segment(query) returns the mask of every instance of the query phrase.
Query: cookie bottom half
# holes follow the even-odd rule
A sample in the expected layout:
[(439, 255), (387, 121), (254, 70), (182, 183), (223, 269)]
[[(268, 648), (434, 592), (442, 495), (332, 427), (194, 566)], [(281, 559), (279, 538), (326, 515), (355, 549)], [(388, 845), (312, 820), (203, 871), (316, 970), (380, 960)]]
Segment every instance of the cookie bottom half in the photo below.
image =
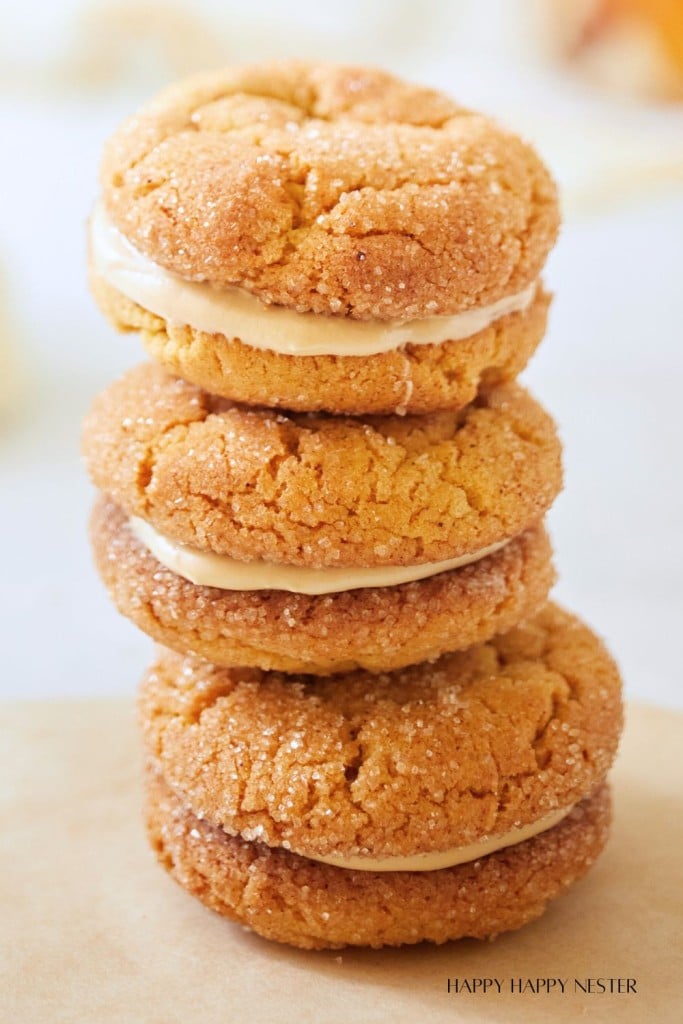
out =
[(473, 400), (482, 383), (492, 384), (513, 379), (523, 370), (545, 333), (550, 297), (541, 287), (528, 310), (503, 316), (488, 327), (467, 338), (438, 344), (412, 345), (370, 356), (293, 356), (255, 348), (236, 339), (171, 324), (128, 299), (91, 269), (90, 280), (92, 291), (104, 315), (121, 331), (139, 331), (147, 353), (172, 373), (213, 393), (245, 404), (308, 411), (323, 410), (338, 414), (426, 413), (463, 407)]
[(542, 524), (531, 528), (497, 552), (467, 566), (413, 583), (314, 596), (277, 591), (231, 591), (195, 585), (165, 568), (130, 532), (126, 514), (114, 503), (102, 497), (92, 511), (91, 534), (96, 566), (119, 611), (157, 641), (181, 653), (192, 653), (221, 666), (248, 666), (262, 669), (329, 675), (361, 668), (373, 672), (389, 671), (487, 641), (497, 633), (508, 631), (541, 608), (554, 581), (550, 543)]
[(159, 775), (150, 772), (147, 781), (147, 826), (150, 842), (161, 864), (181, 886), (213, 910), (271, 940), (311, 949), (369, 946), (376, 948), (429, 941), (439, 943), (464, 937), (489, 938), (520, 927), (543, 914), (548, 902), (585, 874), (604, 847), (609, 831), (611, 810), (609, 789), (605, 784), (578, 805), (560, 824), (536, 837), (473, 862), (431, 872), (378, 873), (348, 870), (313, 861), (289, 852), (231, 836), (188, 811)]

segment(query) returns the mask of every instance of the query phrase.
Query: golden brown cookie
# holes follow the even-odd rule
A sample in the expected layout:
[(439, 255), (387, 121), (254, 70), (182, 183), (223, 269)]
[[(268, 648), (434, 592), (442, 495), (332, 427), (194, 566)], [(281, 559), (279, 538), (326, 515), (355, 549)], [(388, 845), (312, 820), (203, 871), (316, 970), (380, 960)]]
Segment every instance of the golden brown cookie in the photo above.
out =
[(445, 96), (372, 69), (285, 61), (209, 72), (171, 86), (123, 125), (106, 146), (101, 175), (102, 194), (108, 215), (129, 241), (155, 263), (189, 280), (241, 286), (266, 301), (325, 314), (346, 313), (359, 318), (407, 318), (456, 313), (471, 306), (488, 304), (535, 282), (558, 230), (557, 194), (549, 174), (531, 147), (484, 116), (464, 109)]
[(131, 515), (145, 520), (164, 536), (187, 546), (237, 559), (315, 568), (408, 566), (470, 556), (515, 537), (540, 520), (561, 487), (560, 444), (550, 417), (522, 388), (512, 384), (490, 389), (464, 410), (421, 417), (376, 417), (363, 420), (246, 409), (218, 398), (173, 377), (153, 364), (142, 364), (105, 390), (96, 400), (84, 424), (83, 449), (92, 481)]
[(368, 588), (323, 595), (309, 595), (273, 590), (246, 592), (196, 585), (165, 568), (131, 532), (126, 514), (111, 501), (101, 497), (92, 513), (91, 532), (96, 566), (120, 612), (161, 643), (182, 653), (193, 653), (224, 667), (238, 665), (292, 672), (326, 674), (363, 668), (373, 672), (387, 671), (486, 641), (498, 632), (507, 630), (540, 609), (554, 580), (549, 542), (542, 526), (533, 527), (495, 553), (471, 565), (416, 582), (380, 588)]
[[(543, 335), (548, 300), (537, 280), (557, 232), (559, 217), (555, 185), (533, 149), (486, 117), (463, 109), (447, 97), (376, 70), (289, 61), (226, 69), (173, 85), (122, 126), (106, 147), (101, 174), (102, 200), (91, 225), (90, 265), (93, 290), (104, 312), (121, 329), (140, 329), (149, 352), (172, 370), (212, 392), (249, 404), (349, 413), (425, 412), (471, 402), (481, 381), (508, 379), (519, 373)], [(285, 347), (276, 342), (276, 333), (253, 331), (253, 319), (272, 321), (273, 309), (317, 318), (313, 349), (300, 345), (288, 327)], [(353, 349), (353, 322), (411, 325), (396, 347)], [(236, 324), (234, 298), (253, 300), (253, 318)], [(461, 331), (462, 313), (490, 311), (485, 324)], [(214, 312), (207, 320), (197, 313), (195, 299), (202, 285)], [(438, 318), (434, 343), (421, 344), (420, 323)], [(330, 321), (339, 330), (332, 345), (326, 335)], [(445, 321), (460, 316), (460, 327)]]
[(306, 356), (283, 354), (245, 344), (239, 338), (203, 331), (187, 325), (173, 323), (147, 310), (115, 288), (91, 266), (90, 286), (102, 312), (122, 332), (138, 331), (148, 354), (171, 372), (211, 392), (248, 405), (263, 405), (301, 411), (323, 410), (339, 414), (422, 414), (447, 408), (458, 409), (474, 399), (480, 386), (513, 379), (522, 371), (545, 334), (550, 297), (541, 287), (526, 310), (504, 315), (485, 328), (465, 338), (436, 344), (407, 344), (391, 351), (357, 356), (322, 354)]
[(143, 681), (140, 694), (140, 715), (149, 757), (182, 802), (196, 814), (234, 834), (310, 858), (391, 857), (449, 851), (532, 824), (587, 797), (604, 778), (616, 751), (622, 720), (619, 673), (599, 639), (575, 618), (551, 604), (529, 623), (478, 647), (392, 673), (370, 677), (363, 672), (324, 678), (265, 673), (252, 669), (220, 669), (202, 661), (163, 651)]
[(147, 788), (147, 825), (150, 842), (158, 858), (176, 881), (210, 908), (269, 939), (304, 948), (340, 948), (348, 945), (377, 947), (429, 941), (439, 943), (463, 937), (490, 938), (502, 932), (518, 928), (541, 915), (549, 902), (586, 873), (607, 841), (610, 818), (609, 787), (605, 785), (579, 804), (561, 823), (527, 841), (466, 864), (430, 872), (382, 873), (348, 870), (309, 860), (287, 851), (233, 837), (190, 812), (157, 775), (149, 774)]

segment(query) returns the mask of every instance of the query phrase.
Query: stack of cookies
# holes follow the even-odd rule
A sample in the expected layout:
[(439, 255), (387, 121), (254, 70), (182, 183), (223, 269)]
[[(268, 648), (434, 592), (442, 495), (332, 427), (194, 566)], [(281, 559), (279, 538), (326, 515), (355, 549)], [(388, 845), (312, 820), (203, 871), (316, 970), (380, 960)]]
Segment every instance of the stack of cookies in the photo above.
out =
[(84, 426), (84, 452), (91, 477), (101, 492), (91, 524), (96, 564), (118, 608), (162, 645), (141, 686), (140, 711), (147, 756), (147, 822), (152, 846), (173, 878), (210, 907), (268, 937), (302, 947), (377, 946), (492, 935), (524, 924), (588, 868), (605, 843), (609, 822), (608, 772), (622, 727), (618, 670), (598, 639), (573, 616), (546, 602), (554, 576), (543, 518), (561, 487), (561, 449), (552, 420), (515, 379), (544, 334), (549, 298), (538, 278), (559, 227), (556, 189), (535, 152), (520, 139), (444, 96), (372, 70), (287, 62), (215, 72), (170, 88), (121, 128), (105, 149), (101, 200), (89, 224), (91, 287), (104, 313), (120, 330), (137, 331), (153, 360), (134, 369), (97, 398)]

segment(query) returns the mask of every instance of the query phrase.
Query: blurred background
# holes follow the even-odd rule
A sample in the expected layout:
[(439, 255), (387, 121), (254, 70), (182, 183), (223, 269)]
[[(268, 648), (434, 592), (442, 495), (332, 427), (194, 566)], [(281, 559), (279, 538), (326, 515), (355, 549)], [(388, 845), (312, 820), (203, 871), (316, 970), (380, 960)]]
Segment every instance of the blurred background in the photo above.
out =
[(353, 0), (338, 4), (218, 0), (27, 0), (3, 6), (0, 15), (0, 98), (3, 156), (0, 166), (0, 407), (0, 620), (4, 658), (0, 687), (10, 697), (132, 693), (149, 655), (150, 642), (114, 612), (90, 565), (85, 527), (91, 495), (78, 455), (80, 419), (94, 393), (143, 355), (136, 338), (115, 335), (96, 311), (85, 284), (85, 222), (95, 194), (100, 146), (116, 125), (160, 87), (180, 75), (225, 63), (291, 56), (375, 64), (449, 91), (464, 104), (490, 112), (535, 143), (561, 184), (566, 225), (545, 277), (556, 294), (548, 336), (524, 378), (558, 420), (565, 447), (566, 489), (549, 518), (561, 577), (555, 596), (580, 613), (606, 638), (623, 668), (629, 697), (683, 708), (683, 675), (673, 642), (683, 625), (683, 354), (683, 0)]

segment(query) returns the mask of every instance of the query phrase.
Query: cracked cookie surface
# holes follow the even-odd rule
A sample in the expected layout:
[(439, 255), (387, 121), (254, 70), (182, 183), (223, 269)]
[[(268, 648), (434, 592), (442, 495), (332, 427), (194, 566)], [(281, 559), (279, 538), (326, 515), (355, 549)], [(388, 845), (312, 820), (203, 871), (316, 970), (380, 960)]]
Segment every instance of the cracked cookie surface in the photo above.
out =
[(241, 286), (262, 299), (300, 310), (364, 318), (410, 318), (453, 313), (519, 292), (536, 280), (556, 235), (559, 220), (555, 185), (532, 148), (482, 115), (464, 109), (445, 96), (372, 69), (286, 61), (234, 68), (198, 76), (169, 88), (122, 126), (106, 146), (101, 175), (103, 197), (109, 217), (137, 249), (161, 266), (191, 280)]
[(341, 869), (300, 857), (287, 851), (235, 838), (193, 814), (159, 777), (150, 772), (147, 782), (147, 824), (149, 840), (160, 862), (181, 886), (215, 911), (269, 939), (309, 949), (396, 945), (428, 941), (439, 943), (463, 937), (490, 938), (502, 932), (518, 928), (541, 915), (549, 902), (586, 873), (604, 846), (609, 832), (610, 802), (608, 786), (603, 786), (582, 802), (559, 825), (519, 845), (501, 850), (475, 862), (433, 872), (372, 873)]
[(159, 532), (188, 545), (245, 560), (256, 559), (312, 567), (406, 565), (456, 558), (518, 535), (541, 519), (561, 487), (561, 448), (551, 418), (521, 387), (508, 383), (482, 393), (468, 408), (420, 417), (372, 417), (360, 419), (282, 413), (233, 405), (172, 376), (153, 364), (141, 364), (97, 396), (84, 424), (83, 450), (92, 481), (127, 511), (150, 522)]
[(551, 605), (526, 624), (481, 646), (400, 671), (371, 677), (362, 672), (325, 678), (264, 673), (253, 669), (223, 669), (165, 651), (141, 683), (140, 715), (149, 757), (179, 798), (196, 814), (234, 834), (311, 857), (362, 853), (376, 858), (446, 850), (529, 823), (583, 799), (604, 779), (617, 747), (622, 717), (619, 673), (601, 642), (578, 619)]
[(540, 609), (554, 580), (549, 541), (542, 526), (533, 527), (497, 552), (471, 565), (415, 583), (314, 596), (278, 591), (230, 591), (195, 585), (162, 566), (130, 531), (126, 514), (112, 502), (102, 497), (96, 504), (90, 527), (96, 566), (118, 609), (157, 641), (180, 652), (195, 654), (220, 666), (245, 666), (324, 675), (362, 668), (372, 672), (387, 671), (471, 646), (511, 627)]

